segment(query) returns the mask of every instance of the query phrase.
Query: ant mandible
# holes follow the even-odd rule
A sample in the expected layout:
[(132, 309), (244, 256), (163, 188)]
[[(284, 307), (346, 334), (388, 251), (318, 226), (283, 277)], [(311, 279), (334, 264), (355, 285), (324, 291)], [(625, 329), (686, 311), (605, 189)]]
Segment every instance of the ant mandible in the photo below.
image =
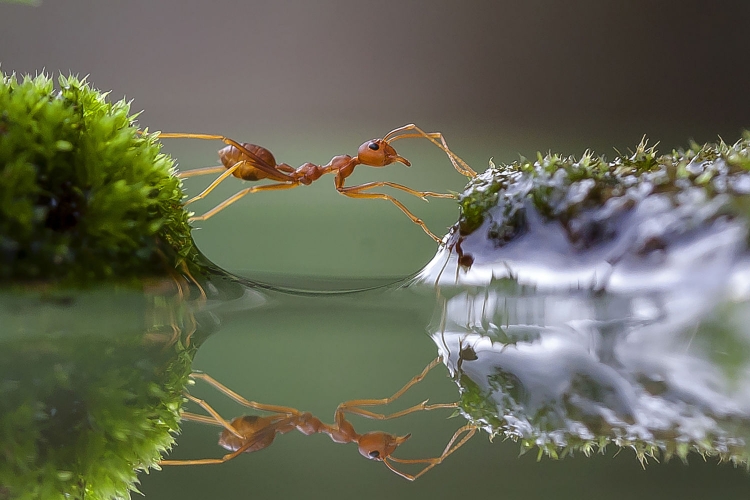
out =
[(388, 187), (403, 191), (427, 201), (427, 197), (444, 198), (454, 198), (454, 195), (424, 191), (417, 191), (403, 185), (386, 181), (370, 182), (353, 186), (345, 186), (345, 179), (352, 174), (356, 166), (361, 164), (373, 167), (381, 167), (397, 162), (410, 166), (411, 162), (399, 155), (391, 145), (394, 140), (419, 137), (426, 138), (446, 153), (454, 167), (461, 174), (471, 178), (477, 175), (473, 169), (449, 149), (441, 132), (427, 133), (412, 123), (392, 130), (381, 139), (369, 140), (360, 146), (356, 157), (345, 155), (336, 156), (326, 165), (305, 163), (296, 169), (285, 163), (279, 164), (268, 149), (248, 143), (240, 143), (222, 135), (183, 133), (158, 133), (159, 138), (187, 138), (223, 141), (227, 146), (218, 152), (222, 165), (191, 170), (178, 174), (182, 178), (223, 172), (205, 190), (185, 203), (187, 205), (205, 197), (230, 175), (249, 182), (265, 179), (277, 182), (270, 184), (246, 188), (227, 199), (201, 216), (191, 217), (190, 221), (202, 221), (208, 219), (246, 195), (262, 191), (290, 189), (302, 185), (308, 185), (326, 174), (335, 173), (335, 189), (343, 195), (354, 198), (385, 199), (394, 204), (436, 242), (440, 243), (440, 239), (430, 231), (424, 222), (413, 214), (399, 201), (388, 194), (364, 192), (377, 187)]
[[(370, 411), (361, 407), (390, 404), (415, 384), (422, 380), (431, 369), (442, 361), (439, 356), (425, 367), (423, 371), (414, 377), (390, 398), (352, 400), (339, 404), (334, 415), (334, 424), (326, 424), (308, 412), (303, 412), (289, 407), (257, 403), (244, 398), (206, 374), (197, 372), (191, 374), (191, 378), (203, 380), (241, 405), (258, 410), (273, 413), (268, 416), (243, 415), (228, 422), (206, 402), (187, 393), (186, 397), (206, 410), (211, 416), (200, 415), (187, 412), (182, 413), (183, 419), (224, 427), (218, 444), (231, 452), (220, 458), (185, 460), (162, 460), (159, 465), (199, 465), (224, 463), (242, 454), (261, 450), (269, 446), (278, 434), (284, 434), (295, 429), (306, 435), (325, 433), (336, 443), (356, 443), (362, 457), (383, 462), (390, 471), (412, 482), (441, 462), (465, 443), (476, 433), (477, 426), (473, 424), (464, 425), (455, 433), (439, 457), (420, 459), (403, 459), (391, 456), (395, 450), (412, 435), (398, 436), (378, 431), (358, 434), (346, 417), (347, 413), (380, 420), (394, 419), (417, 411), (426, 411), (443, 408), (458, 408), (458, 403), (427, 404), (427, 400), (404, 410), (387, 415)], [(407, 464), (427, 464), (420, 472), (414, 475), (397, 470), (391, 462)]]

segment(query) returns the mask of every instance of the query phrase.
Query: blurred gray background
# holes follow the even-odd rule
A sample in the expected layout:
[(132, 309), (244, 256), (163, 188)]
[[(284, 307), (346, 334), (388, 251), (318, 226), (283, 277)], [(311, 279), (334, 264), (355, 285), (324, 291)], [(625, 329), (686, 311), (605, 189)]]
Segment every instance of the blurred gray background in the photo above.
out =
[[(216, 133), (263, 145), (273, 151), (277, 159), (296, 166), (306, 161), (324, 163), (337, 154), (354, 154), (361, 143), (409, 122), (444, 133), (452, 148), (481, 172), (490, 157), (503, 162), (549, 150), (578, 155), (588, 147), (609, 155), (632, 148), (645, 134), (665, 151), (694, 140), (737, 139), (742, 129), (750, 127), (750, 72), (746, 29), (750, 6), (746, 1), (706, 2), (498, 1), (175, 1), (58, 1), (45, 1), (36, 7), (0, 3), (0, 61), (4, 72), (33, 73), (41, 71), (86, 74), (95, 87), (112, 91), (111, 98), (131, 98), (141, 125), (152, 130)], [(206, 253), (227, 268), (255, 271), (335, 275), (402, 275), (416, 271), (433, 252), (435, 244), (388, 202), (346, 199), (334, 192), (331, 179), (323, 178), (315, 185), (290, 192), (264, 193), (247, 198), (202, 226), (195, 238)], [(465, 182), (433, 146), (417, 140), (396, 143), (400, 152), (415, 164), (410, 170), (398, 164), (379, 171), (360, 166), (351, 184), (377, 179), (398, 181), (417, 189), (460, 191)], [(219, 143), (170, 139), (165, 146), (185, 170), (215, 163)], [(426, 204), (402, 194), (400, 198), (438, 234), (457, 219), (455, 204), (441, 199)], [(239, 182), (230, 180), (208, 200), (194, 206), (197, 213), (205, 211), (239, 189)], [(193, 194), (210, 181), (206, 177), (187, 184)]]
[[(608, 155), (634, 147), (645, 134), (663, 150), (722, 137), (733, 143), (750, 124), (750, 76), (747, 29), (749, 2), (469, 1), (145, 1), (48, 0), (35, 7), (0, 3), (0, 62), (5, 73), (78, 73), (113, 97), (132, 99), (141, 125), (155, 131), (220, 133), (269, 148), (279, 161), (324, 163), (337, 154), (354, 154), (361, 143), (411, 121), (430, 131), (442, 131), (455, 152), (481, 172), (490, 157), (503, 162), (549, 150), (579, 155), (588, 147)], [(612, 461), (611, 456), (536, 462), (531, 454), (519, 460), (517, 445), (476, 438), (417, 484), (408, 485), (381, 466), (361, 459), (352, 447), (336, 446), (324, 437), (289, 434), (258, 456), (244, 457), (224, 466), (164, 471), (143, 479), (148, 498), (290, 497), (431, 498), (466, 496), (593, 498), (745, 497), (750, 480), (744, 472), (691, 457), (692, 466), (653, 464), (644, 472), (627, 450)], [(344, 398), (386, 396), (436, 355), (424, 332), (433, 307), (386, 309), (354, 298), (346, 304), (328, 300), (293, 300), (231, 320), (201, 348), (195, 365), (258, 401), (295, 405), (327, 417)], [(435, 244), (388, 202), (348, 199), (336, 193), (329, 177), (307, 188), (249, 196), (204, 224), (193, 234), (204, 253), (223, 267), (245, 273), (332, 276), (404, 276), (417, 271), (435, 252)], [(397, 142), (398, 151), (413, 162), (412, 168), (358, 169), (351, 183), (389, 179), (421, 190), (460, 191), (466, 182), (435, 147), (423, 140)], [(412, 446), (403, 456), (429, 455), (441, 448), (460, 422), (429, 414), (387, 427), (394, 432), (414, 432)], [(186, 169), (215, 164), (220, 143), (169, 139), (164, 148)], [(457, 220), (457, 206), (449, 200), (422, 201), (398, 196), (438, 234)], [(180, 458), (219, 456), (213, 428), (187, 426), (177, 451)], [(455, 399), (455, 388), (442, 371), (420, 385), (419, 393), (436, 401)], [(232, 178), (194, 210), (202, 212), (241, 188)], [(227, 416), (240, 410), (205, 391)], [(186, 184), (193, 195), (211, 181), (202, 177)]]

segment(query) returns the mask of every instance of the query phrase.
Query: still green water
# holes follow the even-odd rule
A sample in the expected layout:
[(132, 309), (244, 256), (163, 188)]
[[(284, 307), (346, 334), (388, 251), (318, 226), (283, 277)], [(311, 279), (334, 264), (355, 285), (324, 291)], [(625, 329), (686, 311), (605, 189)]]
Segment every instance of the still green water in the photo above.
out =
[[(492, 444), (482, 431), (446, 461), (412, 484), (389, 472), (382, 464), (360, 457), (354, 445), (338, 445), (322, 435), (305, 436), (295, 433), (279, 436), (273, 446), (222, 465), (171, 467), (142, 477), (142, 491), (150, 498), (288, 498), (302, 495), (324, 498), (414, 498), (500, 495), (511, 498), (539, 498), (551, 496), (566, 498), (662, 498), (666, 495), (744, 497), (748, 479), (746, 471), (691, 455), (688, 467), (677, 460), (662, 465), (652, 459), (644, 471), (631, 450), (608, 449), (607, 453), (586, 458), (580, 454), (557, 461), (544, 459), (537, 463), (535, 451), (518, 458), (519, 444), (497, 438)], [(347, 399), (389, 396), (438, 354), (438, 347), (427, 331), (435, 331), (436, 297), (392, 286), (366, 292), (331, 296), (316, 295), (307, 297), (267, 291), (241, 301), (247, 309), (227, 312), (220, 331), (208, 339), (195, 357), (194, 368), (206, 371), (241, 394), (259, 402), (288, 405), (307, 410), (330, 422), (336, 405)], [(397, 434), (412, 433), (412, 438), (394, 454), (404, 458), (438, 456), (455, 430), (466, 422), (462, 417), (448, 418), (450, 410), (440, 410), (378, 423), (352, 416), (358, 432), (377, 429)], [(205, 425), (186, 423), (171, 458), (220, 457), (226, 452), (216, 445), (218, 430)], [(443, 366), (439, 366), (393, 406), (400, 409), (428, 398), (433, 402), (457, 401), (458, 389)], [(191, 392), (211, 402), (223, 416), (236, 416), (244, 410), (211, 389), (198, 384)], [(341, 281), (339, 287), (351, 287), (351, 282)]]

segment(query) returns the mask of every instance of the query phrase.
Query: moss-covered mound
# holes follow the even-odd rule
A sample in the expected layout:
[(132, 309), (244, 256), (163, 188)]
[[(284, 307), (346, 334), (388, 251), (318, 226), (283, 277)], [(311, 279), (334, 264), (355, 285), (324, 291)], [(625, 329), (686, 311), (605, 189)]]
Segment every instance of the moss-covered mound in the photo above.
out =
[(525, 232), (526, 210), (532, 206), (546, 221), (557, 220), (562, 224), (574, 246), (585, 249), (607, 237), (606, 228), (595, 227), (591, 221), (580, 219), (586, 212), (604, 207), (610, 199), (628, 196), (631, 200), (621, 208), (628, 211), (639, 200), (653, 194), (673, 194), (676, 206), (683, 202), (676, 195), (692, 187), (701, 187), (709, 198), (719, 194), (744, 195), (750, 193), (750, 133), (746, 133), (743, 139), (732, 145), (721, 142), (715, 144), (693, 145), (688, 149), (660, 155), (643, 141), (631, 155), (620, 155), (611, 160), (587, 153), (580, 158), (562, 156), (557, 154), (538, 155), (536, 161), (523, 159), (508, 165), (491, 165), (488, 170), (471, 181), (460, 198), (461, 216), (458, 227), (461, 236), (470, 235), (483, 224), (488, 210), (497, 206), (503, 208), (502, 214), (495, 214), (491, 227), (487, 228), (487, 235), (499, 247)]
[(126, 101), (108, 102), (105, 95), (75, 77), (59, 77), (59, 91), (48, 76), (25, 77), (20, 81), (13, 75), (3, 75), (0, 90), (0, 282), (55, 280), (78, 284), (113, 278), (119, 279), (150, 275), (163, 275), (192, 250), (188, 215), (182, 206), (183, 194), (179, 179), (172, 175), (173, 161), (160, 152), (160, 144), (155, 136), (138, 132)]

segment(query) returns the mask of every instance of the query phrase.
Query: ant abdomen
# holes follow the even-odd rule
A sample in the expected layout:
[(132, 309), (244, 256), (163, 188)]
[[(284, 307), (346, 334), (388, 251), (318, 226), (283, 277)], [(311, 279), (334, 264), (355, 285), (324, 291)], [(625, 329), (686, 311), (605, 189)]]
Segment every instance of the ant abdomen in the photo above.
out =
[[(254, 415), (246, 415), (235, 418), (231, 422), (231, 426), (240, 434), (244, 436), (251, 436), (255, 442), (250, 446), (244, 449), (244, 453), (249, 453), (263, 449), (269, 446), (274, 440), (276, 433), (273, 429), (269, 431), (269, 417), (261, 417)], [(218, 444), (229, 451), (236, 451), (247, 445), (247, 438), (242, 439), (226, 429), (222, 431)]]
[(242, 143), (242, 146), (248, 151), (253, 154), (256, 158), (249, 156), (245, 152), (238, 149), (234, 145), (229, 145), (219, 150), (218, 154), (221, 162), (226, 168), (230, 168), (239, 163), (245, 161), (231, 174), (240, 179), (251, 181), (264, 179), (270, 177), (267, 173), (253, 166), (259, 159), (270, 165), (276, 165), (276, 160), (272, 153), (264, 147), (248, 143)]

